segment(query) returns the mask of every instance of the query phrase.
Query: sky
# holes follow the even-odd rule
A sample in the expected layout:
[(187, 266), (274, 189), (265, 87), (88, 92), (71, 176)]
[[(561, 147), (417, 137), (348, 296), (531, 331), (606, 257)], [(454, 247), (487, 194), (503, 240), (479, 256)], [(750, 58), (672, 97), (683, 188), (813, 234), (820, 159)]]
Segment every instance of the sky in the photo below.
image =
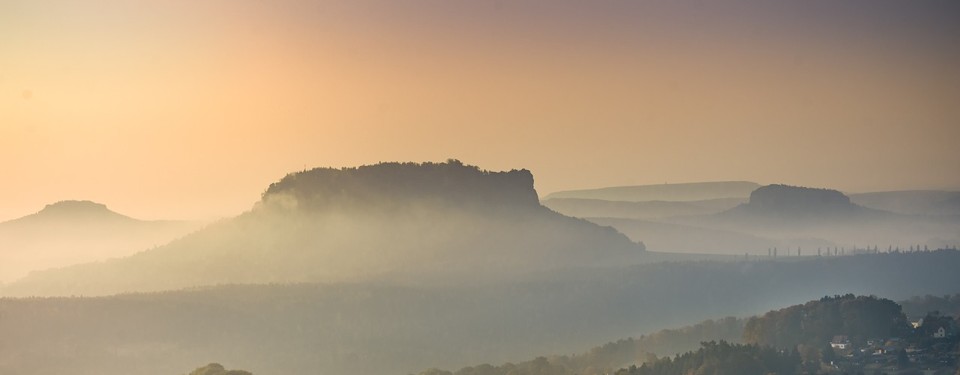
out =
[(960, 189), (960, 2), (923, 0), (783, 1), (465, 1), (449, 0), (255, 1), (251, 0), (87, 1), (2, 0), (0, 10), (0, 221), (28, 215), (57, 200), (92, 199), (124, 214), (143, 219), (205, 219), (235, 215), (250, 208), (270, 183), (304, 168), (354, 166), (385, 161), (442, 161), (452, 157), (488, 170), (530, 169), (541, 197), (557, 190), (671, 182), (738, 180), (834, 188), (850, 192), (911, 189)]

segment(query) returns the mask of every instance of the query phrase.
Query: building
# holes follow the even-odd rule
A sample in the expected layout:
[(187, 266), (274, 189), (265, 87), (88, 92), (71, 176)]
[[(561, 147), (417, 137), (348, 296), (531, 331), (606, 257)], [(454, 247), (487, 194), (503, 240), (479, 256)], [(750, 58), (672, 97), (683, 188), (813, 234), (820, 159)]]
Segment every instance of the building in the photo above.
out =
[(851, 344), (847, 336), (838, 335), (833, 337), (833, 340), (831, 340), (830, 344), (833, 349), (845, 350), (849, 348)]
[(942, 326), (941, 326), (932, 334), (933, 338), (945, 338), (946, 336), (946, 331), (944, 327)]

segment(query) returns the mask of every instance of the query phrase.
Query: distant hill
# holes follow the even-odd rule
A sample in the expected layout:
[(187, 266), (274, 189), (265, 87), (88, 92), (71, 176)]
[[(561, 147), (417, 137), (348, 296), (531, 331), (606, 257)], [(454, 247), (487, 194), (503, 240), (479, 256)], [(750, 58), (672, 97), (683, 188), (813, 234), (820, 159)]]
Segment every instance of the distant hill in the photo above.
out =
[(670, 218), (669, 222), (707, 228), (724, 229), (774, 239), (779, 239), (789, 247), (802, 246), (806, 254), (816, 250), (808, 246), (821, 244), (847, 247), (856, 246), (861, 249), (870, 246), (885, 250), (918, 248), (922, 245), (929, 248), (952, 247), (960, 243), (960, 218), (949, 216), (919, 216), (905, 215), (864, 207), (851, 202), (850, 198), (836, 190), (776, 185), (770, 185), (759, 188), (751, 194), (749, 202), (718, 214), (695, 217)]
[(694, 218), (694, 222), (730, 228), (736, 228), (753, 233), (757, 230), (773, 230), (784, 233), (799, 232), (812, 228), (832, 227), (836, 229), (839, 224), (848, 230), (850, 226), (860, 227), (892, 222), (901, 222), (902, 216), (889, 212), (867, 208), (851, 203), (850, 198), (837, 190), (783, 185), (776, 184), (761, 187), (752, 192), (748, 202), (714, 215), (705, 216), (699, 219)]
[(814, 219), (819, 220), (827, 218), (846, 217), (880, 213), (880, 211), (870, 210), (852, 203), (849, 197), (836, 190), (779, 185), (767, 185), (753, 191), (748, 202), (722, 213), (727, 216), (748, 216), (789, 220)]
[(552, 198), (541, 201), (543, 205), (553, 210), (566, 215), (583, 218), (592, 217), (600, 217), (638, 219), (652, 219), (675, 216), (702, 215), (717, 213), (746, 202), (747, 198), (722, 198), (694, 201), (648, 201), (638, 202), (612, 201), (596, 199), (568, 198)]
[[(767, 255), (768, 249), (781, 248), (780, 255), (795, 254), (798, 247), (807, 249), (805, 255), (815, 254), (818, 247), (842, 246), (847, 237), (840, 238), (810, 229), (828, 221), (844, 220), (843, 231), (854, 225), (861, 225), (857, 220), (895, 215), (860, 207), (850, 203), (849, 198), (836, 190), (806, 188), (781, 185), (770, 185), (757, 188), (748, 194), (749, 198), (725, 198), (697, 201), (673, 202), (631, 202), (560, 198), (546, 199), (544, 204), (560, 212), (585, 218), (596, 223), (613, 227), (636, 241), (642, 241), (650, 250), (663, 252), (709, 254)], [(866, 235), (863, 240), (877, 238)]]
[(946, 191), (919, 190), (915, 191), (898, 191), (851, 194), (850, 198), (852, 202), (870, 208), (911, 215), (960, 215), (960, 192)]
[(753, 190), (761, 186), (755, 182), (737, 181), (729, 181), (727, 182), (708, 182), (650, 185), (612, 187), (593, 189), (562, 191), (549, 194), (545, 199), (566, 198), (595, 199), (614, 201), (638, 202), (645, 201), (694, 201), (724, 198), (747, 198)]
[(413, 283), (442, 280), (460, 283), (477, 283), (507, 280), (542, 271), (577, 266), (637, 263), (644, 255), (643, 246), (610, 228), (555, 213), (539, 204), (530, 171), (490, 172), (452, 160), (446, 163), (388, 163), (344, 169), (321, 168), (290, 174), (269, 187), (252, 210), (231, 220), (225, 220), (172, 243), (122, 259), (35, 273), (1, 290), (6, 295), (96, 295), (132, 291), (151, 291), (230, 283), (256, 283), (396, 281)]
[(1, 223), (0, 225), (8, 225), (16, 230), (28, 229), (26, 226), (39, 223), (47, 224), (54, 223), (62, 223), (65, 225), (75, 225), (80, 223), (99, 222), (140, 222), (138, 220), (119, 214), (108, 209), (105, 205), (91, 201), (67, 200), (47, 205), (40, 211), (34, 214)]
[[(798, 247), (802, 255), (816, 254), (827, 250), (856, 247), (862, 251), (867, 247), (885, 250), (953, 247), (960, 245), (960, 215), (909, 215), (858, 205), (851, 198), (836, 190), (778, 185), (769, 185), (757, 188), (748, 194), (749, 198), (724, 198), (696, 201), (655, 201), (633, 202), (575, 198), (552, 198), (543, 200), (543, 204), (563, 214), (585, 218), (598, 224), (611, 226), (636, 241), (643, 241), (652, 251), (661, 252), (708, 254), (766, 255), (775, 248), (779, 248), (779, 255), (797, 255)], [(928, 203), (935, 194), (921, 193)], [(880, 193), (887, 198), (902, 195)], [(950, 199), (949, 193), (939, 198)]]
[(47, 206), (35, 214), (0, 223), (0, 282), (9, 281), (24, 276), (30, 271), (65, 266), (132, 254), (145, 249), (166, 243), (199, 227), (201, 223), (178, 221), (141, 221), (109, 210), (105, 205), (89, 201), (61, 201)]

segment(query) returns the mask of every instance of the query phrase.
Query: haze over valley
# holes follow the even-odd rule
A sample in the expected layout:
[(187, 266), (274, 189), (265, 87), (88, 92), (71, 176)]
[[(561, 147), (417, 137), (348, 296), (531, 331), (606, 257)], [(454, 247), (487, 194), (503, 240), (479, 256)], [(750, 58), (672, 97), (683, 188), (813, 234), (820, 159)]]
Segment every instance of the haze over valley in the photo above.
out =
[(7, 282), (23, 277), (30, 271), (54, 268), (130, 255), (139, 251), (165, 244), (200, 227), (203, 223), (187, 221), (142, 221), (113, 212), (104, 205), (88, 201), (62, 201), (48, 205), (35, 214), (0, 223), (0, 243), (6, 251), (0, 252), (0, 283)]
[(960, 2), (935, 0), (770, 1), (766, 0), (527, 1), (255, 0), (153, 1), (120, 0), (0, 0), (0, 375), (270, 375), (274, 374), (523, 375), (960, 375), (960, 93)]
[[(431, 367), (455, 367), (479, 361), (499, 363), (545, 354), (575, 352), (604, 341), (725, 316), (747, 316), (827, 294), (856, 293), (903, 299), (924, 294), (952, 294), (960, 283), (960, 253), (954, 250), (922, 251), (862, 251), (855, 254), (720, 256), (654, 252), (611, 227), (563, 215), (540, 205), (529, 170), (490, 172), (453, 160), (442, 163), (387, 163), (351, 168), (320, 168), (292, 173), (271, 184), (249, 211), (234, 218), (220, 220), (165, 244), (116, 258), (35, 272), (0, 287), (2, 295), (28, 297), (0, 299), (3, 373), (57, 374), (67, 370), (83, 374), (119, 373), (133, 367), (145, 373), (172, 373), (216, 359), (255, 372), (313, 372), (408, 373)], [(715, 214), (682, 216), (683, 220), (754, 226), (758, 214), (765, 227), (806, 229), (812, 220), (858, 220), (864, 215), (900, 215), (853, 205), (840, 192), (773, 185), (754, 189), (748, 202)], [(766, 240), (729, 231), (651, 222), (655, 234), (689, 239), (699, 232), (702, 250), (725, 240), (751, 239), (760, 247)], [(60, 202), (40, 213), (68, 211), (60, 220), (88, 222), (92, 213), (123, 222), (130, 220), (91, 202)], [(676, 350), (696, 349), (688, 344)]]
[[(543, 204), (561, 213), (584, 218), (599, 224), (612, 226), (635, 240), (643, 240), (652, 250), (697, 253), (773, 255), (774, 247), (783, 255), (823, 254), (840, 248), (851, 251), (912, 250), (953, 247), (960, 243), (960, 216), (951, 212), (955, 210), (957, 193), (938, 191), (879, 192), (847, 195), (835, 190), (778, 185), (758, 186), (747, 194), (748, 183), (711, 183), (644, 186), (561, 192), (548, 195)], [(739, 190), (730, 190), (730, 186), (744, 186)], [(697, 194), (690, 193), (693, 187), (697, 187)], [(621, 193), (631, 190), (633, 195)]]
[(341, 169), (322, 168), (293, 173), (271, 185), (253, 209), (235, 218), (223, 220), (165, 245), (122, 258), (35, 273), (4, 287), (0, 292), (10, 295), (96, 295), (239, 283), (361, 282), (377, 281), (411, 283), (432, 282), (485, 283), (518, 279), (532, 274), (567, 268), (641, 263), (645, 247), (611, 228), (561, 215), (540, 206), (530, 171), (489, 172), (454, 161), (443, 163), (389, 163)]

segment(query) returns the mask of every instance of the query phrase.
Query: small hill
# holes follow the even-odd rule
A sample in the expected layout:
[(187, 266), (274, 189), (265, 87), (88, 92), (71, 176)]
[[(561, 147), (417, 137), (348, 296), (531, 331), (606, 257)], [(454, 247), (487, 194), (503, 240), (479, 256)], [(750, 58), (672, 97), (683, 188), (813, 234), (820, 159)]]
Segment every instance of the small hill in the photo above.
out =
[(195, 286), (242, 283), (347, 282), (381, 281), (418, 283), (432, 281), (463, 283), (500, 282), (534, 273), (579, 266), (639, 263), (644, 247), (610, 228), (558, 214), (540, 205), (529, 170), (490, 172), (452, 160), (446, 163), (387, 163), (343, 169), (321, 168), (291, 174), (271, 185), (251, 211), (229, 220), (225, 220), (172, 243), (122, 259), (36, 273), (1, 290), (6, 295), (99, 295), (123, 292), (168, 290)]
[(648, 201), (694, 201), (724, 198), (747, 198), (753, 190), (761, 186), (755, 182), (737, 181), (727, 181), (725, 182), (708, 182), (650, 185), (612, 187), (593, 189), (562, 191), (550, 194), (544, 199), (565, 198), (596, 199), (602, 200), (635, 202)]
[(852, 341), (859, 342), (872, 338), (903, 337), (911, 331), (910, 327), (900, 305), (890, 300), (871, 296), (856, 296), (848, 294), (843, 296), (826, 297), (800, 305), (796, 305), (749, 319), (744, 327), (744, 341), (781, 348), (792, 348), (800, 344), (821, 347), (837, 335), (849, 336)]
[(0, 225), (28, 225), (33, 223), (46, 222), (63, 222), (73, 225), (83, 222), (89, 222), (94, 221), (105, 222), (109, 221), (118, 222), (136, 222), (137, 220), (117, 213), (110, 210), (103, 204), (85, 200), (66, 200), (47, 205), (40, 211), (34, 214), (2, 223)]
[(868, 215), (881, 215), (886, 213), (881, 211), (869, 209), (851, 203), (850, 198), (838, 191), (829, 189), (812, 188), (783, 185), (768, 185), (759, 188), (752, 192), (748, 202), (719, 214), (726, 218), (773, 220), (793, 222), (807, 220), (817, 220), (842, 218), (846, 219), (862, 217)]
[[(801, 247), (804, 255), (815, 254), (820, 246), (848, 248), (854, 247), (862, 251), (867, 247), (878, 249), (945, 248), (960, 244), (960, 217), (950, 216), (906, 215), (864, 207), (853, 203), (849, 197), (836, 190), (778, 185), (769, 185), (757, 189), (752, 193), (748, 202), (717, 214), (696, 216), (662, 218), (661, 221), (696, 227), (737, 232), (779, 241), (785, 249)], [(757, 253), (755, 249), (744, 248), (739, 254), (746, 252)], [(759, 251), (762, 256), (767, 251)]]
[(37, 213), (0, 223), (0, 282), (9, 281), (26, 275), (29, 271), (83, 263), (132, 254), (150, 247), (161, 245), (186, 234), (199, 227), (200, 223), (171, 221), (142, 221), (112, 211), (102, 204), (89, 201), (62, 201), (48, 205)]

